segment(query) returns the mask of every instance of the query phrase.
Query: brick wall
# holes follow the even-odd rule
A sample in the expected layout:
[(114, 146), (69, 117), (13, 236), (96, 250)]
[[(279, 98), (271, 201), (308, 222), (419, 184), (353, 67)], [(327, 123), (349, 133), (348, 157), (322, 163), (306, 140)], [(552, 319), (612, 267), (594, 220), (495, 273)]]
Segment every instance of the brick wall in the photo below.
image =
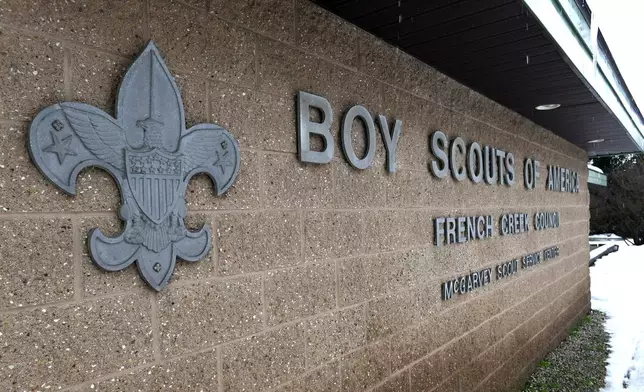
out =
[[(171, 0), (88, 1), (0, 0), (0, 390), (155, 390), (172, 385), (174, 390), (233, 391), (501, 391), (514, 389), (589, 307), (588, 248), (588, 199), (584, 152), (545, 130), (304, 0)], [(214, 197), (208, 177), (194, 177), (187, 192), (190, 214), (187, 224), (195, 228), (206, 222), (213, 225), (213, 250), (201, 263), (179, 263), (169, 286), (157, 293), (144, 286), (133, 266), (119, 273), (105, 273), (90, 264), (86, 249), (87, 229), (97, 226), (113, 235), (122, 229), (116, 213), (121, 202), (114, 182), (101, 170), (85, 170), (79, 179), (77, 197), (66, 197), (43, 178), (31, 163), (26, 148), (27, 123), (42, 108), (62, 100), (84, 101), (113, 113), (115, 92), (127, 67), (149, 39), (155, 39), (181, 90), (188, 123), (215, 122), (227, 127), (240, 143), (242, 167), (236, 184), (223, 197)], [(389, 176), (384, 169), (385, 150), (379, 138), (375, 167), (360, 172), (350, 168), (339, 152), (330, 166), (300, 165), (296, 155), (295, 94), (300, 89), (327, 97), (337, 113), (333, 131), (338, 134), (340, 114), (353, 104), (403, 120), (403, 133), (398, 148), (398, 172)], [(429, 172), (428, 134), (436, 130), (514, 152), (518, 179), (513, 188), (434, 179)], [(432, 217), (560, 210), (561, 228), (438, 248), (433, 245)], [(441, 281), (557, 244), (561, 257), (450, 301), (440, 301)], [(523, 158), (530, 156), (546, 164), (564, 166), (583, 173), (579, 195), (523, 189)]]

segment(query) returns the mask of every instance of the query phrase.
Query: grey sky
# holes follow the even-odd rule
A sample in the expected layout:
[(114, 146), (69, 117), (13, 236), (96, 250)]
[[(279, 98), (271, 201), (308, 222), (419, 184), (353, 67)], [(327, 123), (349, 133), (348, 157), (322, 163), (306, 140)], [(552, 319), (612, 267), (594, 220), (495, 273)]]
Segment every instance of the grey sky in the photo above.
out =
[(640, 110), (644, 111), (644, 77), (642, 73), (644, 69), (644, 51), (642, 43), (644, 36), (644, 23), (641, 18), (644, 13), (644, 0), (587, 0), (603, 34), (621, 74), (624, 79)]

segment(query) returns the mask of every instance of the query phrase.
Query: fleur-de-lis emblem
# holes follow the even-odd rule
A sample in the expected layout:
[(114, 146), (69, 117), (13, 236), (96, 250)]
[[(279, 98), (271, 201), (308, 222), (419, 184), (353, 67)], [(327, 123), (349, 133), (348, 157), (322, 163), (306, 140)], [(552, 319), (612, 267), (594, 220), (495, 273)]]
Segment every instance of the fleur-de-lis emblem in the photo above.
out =
[(199, 124), (189, 129), (185, 128), (184, 109), (179, 91), (154, 43), (150, 42), (128, 70), (119, 89), (115, 118), (88, 104), (73, 102), (58, 103), (43, 110), (32, 121), (29, 133), (29, 150), (33, 161), (42, 173), (58, 187), (74, 196), (77, 174), (87, 166), (97, 166), (111, 173), (120, 189), (122, 202), (119, 214), (126, 226), (118, 237), (107, 237), (96, 228), (89, 233), (89, 250), (93, 262), (104, 269), (111, 271), (120, 270), (135, 262), (143, 279), (158, 291), (166, 285), (173, 273), (176, 260), (197, 261), (203, 258), (211, 248), (211, 228), (205, 225), (198, 233), (185, 229), (184, 220), (186, 213), (185, 192), (188, 181), (195, 173), (207, 172), (215, 184), (215, 193), (220, 196), (235, 182), (239, 167), (239, 152), (237, 142), (226, 129), (214, 124)]

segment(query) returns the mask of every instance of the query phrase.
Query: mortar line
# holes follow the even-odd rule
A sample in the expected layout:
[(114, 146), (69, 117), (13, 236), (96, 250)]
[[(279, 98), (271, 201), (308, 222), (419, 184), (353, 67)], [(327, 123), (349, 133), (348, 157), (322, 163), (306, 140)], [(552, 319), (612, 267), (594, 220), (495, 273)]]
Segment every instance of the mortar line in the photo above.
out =
[(308, 344), (309, 346), (308, 337), (309, 321), (307, 320), (303, 322), (304, 330), (304, 369), (308, 369), (310, 358), (309, 360)]
[[(568, 323), (566, 328), (559, 333), (552, 339), (548, 342), (548, 346), (552, 345), (554, 342), (559, 341), (560, 343), (567, 337), (569, 328), (574, 322), (574, 321), (579, 319), (582, 314), (587, 314), (589, 309), (585, 308), (582, 308), (573, 319), (572, 322)], [(533, 362), (539, 357), (533, 358), (530, 362), (519, 371), (519, 377), (523, 377), (524, 372), (534, 366)], [(548, 352), (552, 351), (550, 348)]]
[[(526, 297), (521, 301), (487, 319), (483, 322), (461, 335), (452, 339), (451, 340), (436, 348), (429, 353), (420, 358), (409, 363), (405, 366), (394, 373), (389, 375), (390, 377), (398, 375), (407, 370), (411, 370), (414, 366), (435, 354), (437, 352), (447, 347), (477, 330), (483, 325), (511, 311), (539, 294), (558, 282), (570, 276), (586, 266), (580, 266), (575, 269), (570, 271), (565, 275), (559, 277), (546, 286)], [(504, 339), (500, 339), (462, 367), (459, 371), (455, 372), (454, 375), (458, 374), (464, 368), (493, 347), (500, 343)], [(509, 336), (527, 323), (532, 317), (531, 318), (522, 323), (506, 334), (506, 336)], [(368, 389), (368, 391), (372, 391), (384, 384), (384, 381)], [(551, 302), (552, 303), (569, 291), (574, 289), (575, 286), (567, 290)], [(445, 382), (452, 379), (449, 377), (443, 380), (437, 387), (438, 388)], [(546, 308), (550, 303), (539, 310), (537, 313)]]
[(222, 362), (223, 360), (222, 347), (217, 347), (216, 349), (217, 363), (217, 368), (218, 388), (218, 392), (224, 392), (223, 373), (223, 366)]
[[(550, 305), (554, 304), (557, 300), (576, 288), (581, 282), (578, 282), (552, 301), (543, 307), (527, 320), (507, 334), (507, 335), (488, 348), (480, 353), (465, 366), (458, 371), (451, 378), (444, 380), (435, 388), (432, 391), (438, 390), (442, 385), (451, 380), (461, 372), (469, 365), (484, 355), (502, 342), (505, 338), (526, 325), (538, 314), (547, 309)], [(582, 296), (578, 296), (573, 302), (555, 316), (553, 321), (545, 326), (535, 334), (519, 348), (509, 355), (508, 359), (498, 366), (483, 380), (474, 387), (473, 391), (475, 391), (495, 373), (500, 369), (502, 369), (512, 358), (515, 355), (527, 346), (537, 336), (558, 321), (558, 317), (572, 307)], [(575, 272), (575, 269), (571, 274)]]
[(151, 318), (152, 332), (152, 339), (154, 356), (156, 365), (162, 362), (160, 343), (161, 336), (160, 335), (160, 325), (158, 303), (157, 304), (156, 292), (152, 291), (149, 294), (150, 305), (151, 307), (150, 312)]
[[(314, 260), (303, 264), (289, 267), (283, 267), (266, 270), (234, 275), (223, 277), (211, 277), (195, 280), (184, 280), (172, 283), (167, 287), (172, 288), (184, 287), (196, 285), (212, 281), (215, 282), (223, 282), (242, 279), (249, 277), (261, 277), (270, 272), (277, 272), (318, 263), (320, 260)], [(58, 307), (78, 303), (72, 300), (23, 306), (5, 309), (0, 310), (0, 314), (16, 313), (21, 311), (44, 308)], [(357, 303), (351, 304), (339, 309), (333, 309), (311, 316), (298, 319), (300, 321), (306, 320), (314, 316), (322, 315), (331, 313), (337, 310), (347, 310), (359, 306), (368, 302), (380, 299), (392, 294), (415, 290), (416, 286), (403, 290), (387, 290), (377, 297), (372, 298)], [(84, 297), (84, 302), (129, 295), (145, 292), (146, 288), (140, 287), (124, 291), (89, 297)], [(530, 272), (540, 270), (537, 268), (530, 268), (525, 270), (521, 269), (519, 273), (504, 279), (500, 286), (505, 285), (505, 282), (521, 279), (530, 274)], [(437, 277), (428, 283), (428, 285), (440, 283), (445, 280), (455, 276), (459, 276), (472, 270), (462, 270), (449, 275), (444, 275)], [(360, 257), (366, 257), (390, 253), (404, 252), (403, 250), (394, 251), (379, 253), (359, 255), (338, 259), (336, 260), (348, 260)], [(586, 251), (581, 250), (563, 257), (548, 265), (561, 263)], [(497, 260), (491, 264), (483, 265), (475, 269), (493, 268), (497, 264), (509, 260), (505, 258)], [(572, 242), (580, 238), (587, 238), (584, 234), (569, 238), (562, 242), (558, 243), (561, 247), (564, 243)], [(466, 299), (459, 302), (455, 302), (455, 306), (469, 302), (470, 299)], [(478, 291), (485, 293), (492, 292), (497, 289), (486, 291), (485, 288)], [(282, 325), (292, 323), (292, 321), (278, 325)], [(544, 249), (541, 246), (538, 251)], [(325, 260), (329, 262), (332, 260)]]
[[(553, 324), (557, 323), (559, 315), (568, 311), (571, 307), (575, 305), (577, 300), (584, 295), (579, 296), (570, 304), (555, 317), (553, 321), (542, 328), (541, 330), (534, 334), (532, 336), (528, 341), (517, 350), (510, 355), (506, 361), (505, 361), (491, 372), (480, 382), (474, 387), (473, 391), (477, 390), (498, 371), (504, 367), (508, 363), (509, 363), (513, 356), (519, 352), (534, 340), (539, 335), (549, 328)], [(554, 300), (555, 301), (576, 287), (579, 283), (567, 290)], [(479, 354), (473, 361), (477, 359), (488, 351), (490, 348), (487, 349), (487, 350)], [(533, 316), (521, 325), (520, 327), (529, 322), (535, 316)], [(543, 307), (540, 311), (546, 308), (549, 304)], [(511, 332), (512, 334), (516, 329)], [(558, 335), (554, 337), (556, 339)], [(437, 388), (441, 386), (439, 385)]]
[(132, 57), (105, 50), (103, 49), (77, 43), (74, 41), (63, 40), (63, 46), (71, 50), (76, 48), (76, 50), (81, 49), (85, 51), (93, 52), (112, 59), (116, 61), (128, 60), (132, 61)]
[(266, 177), (265, 164), (265, 153), (262, 151), (254, 151), (256, 154), (259, 165), (258, 164), (259, 190), (259, 210), (266, 210), (266, 203), (267, 205), (266, 196), (266, 180), (265, 175)]
[[(425, 247), (421, 246), (377, 253), (373, 253), (357, 254), (342, 258), (319, 260), (315, 259), (299, 264), (291, 266), (273, 268), (264, 270), (232, 275), (217, 277), (218, 276), (200, 279), (188, 280), (184, 280), (172, 283), (170, 287), (181, 287), (195, 285), (210, 281), (225, 281), (241, 279), (245, 277), (252, 277), (274, 272), (282, 272), (297, 268), (309, 266), (322, 262), (345, 261), (363, 257), (373, 257), (381, 255), (404, 253)], [(443, 275), (436, 277), (436, 281), (449, 278), (467, 272), (471, 272), (472, 268), (467, 270), (460, 270), (448, 275)], [(478, 270), (492, 267), (503, 262), (508, 261), (508, 259), (498, 259), (492, 264), (487, 264), (476, 267), (475, 269)], [(588, 238), (582, 234), (577, 236), (568, 238), (561, 242), (556, 242), (561, 246), (569, 242), (572, 242), (580, 238)], [(513, 258), (517, 258), (525, 254), (537, 252), (543, 250), (545, 246), (540, 246), (539, 249), (525, 252)], [(389, 293), (394, 293), (397, 291), (386, 291)]]
[(82, 293), (83, 289), (82, 258), (81, 256), (82, 252), (80, 233), (80, 220), (75, 216), (72, 220), (72, 231), (73, 229), (72, 238), (73, 259), (74, 273), (74, 293), (73, 300), (77, 302), (81, 301), (83, 296)]
[(292, 0), (291, 3), (293, 16), (292, 25), (292, 31), (293, 36), (288, 38), (290, 38), (290, 42), (293, 42), (296, 47), (296, 42), (299, 42), (299, 39), (297, 31), (297, 23), (299, 15), (299, 11), (297, 3), (297, 0)]
[[(322, 364), (317, 367), (298, 376), (295, 379), (304, 377), (323, 367), (328, 365), (337, 360), (340, 376), (342, 373), (342, 358), (357, 352), (379, 344), (390, 337), (384, 337), (383, 339), (368, 343), (356, 349), (347, 352)], [(501, 317), (504, 312), (500, 312), (461, 335), (449, 341), (442, 346), (434, 350), (418, 360), (413, 362), (413, 365), (425, 359), (438, 351), (475, 331), (484, 324), (497, 317)], [(410, 387), (411, 389), (411, 374), (410, 370), (412, 363), (405, 367), (394, 373), (391, 373), (388, 378), (373, 386), (368, 390), (371, 391), (381, 386), (393, 377), (408, 370)], [(293, 378), (284, 383), (270, 389), (270, 391), (278, 389), (280, 387), (293, 381)], [(526, 301), (530, 299), (533, 296), (529, 296), (523, 301), (514, 305), (506, 311), (508, 311)], [(559, 278), (564, 279), (582, 267), (578, 267), (576, 270), (572, 270), (566, 275)], [(427, 324), (427, 322), (407, 326), (410, 328), (420, 325)], [(536, 295), (551, 285), (549, 285), (532, 295)], [(551, 282), (551, 284), (557, 283), (560, 279)], [(342, 386), (342, 377), (340, 377), (340, 386)], [(444, 310), (438, 313), (442, 313), (452, 308)], [(521, 325), (517, 327), (518, 329)]]
[(101, 381), (105, 381), (119, 376), (124, 375), (148, 368), (155, 365), (154, 363), (144, 363), (133, 367), (116, 372), (115, 372), (95, 378), (95, 379), (88, 380), (78, 384), (68, 386), (61, 389), (61, 392), (74, 392), (80, 390), (85, 390), (93, 384)]
[[(306, 52), (306, 50), (292, 43), (281, 41), (266, 34), (241, 25), (233, 21), (226, 20), (215, 14), (215, 17), (242, 29), (287, 46), (295, 50), (302, 55), (308, 54), (328, 63), (338, 66), (357, 73), (364, 77), (373, 79), (404, 92), (410, 95), (437, 105), (443, 108), (453, 110), (458, 113), (479, 122), (512, 136), (522, 139), (538, 147), (560, 155), (569, 159), (575, 159), (568, 154), (551, 148), (529, 139), (525, 137), (503, 129), (496, 125), (488, 123), (478, 118), (469, 115), (451, 107), (446, 106), (429, 98), (423, 97), (384, 80), (382, 80), (360, 71), (360, 70), (316, 54)], [(37, 36), (60, 41), (64, 44), (69, 42), (73, 45), (90, 49), (97, 50), (120, 57), (127, 57), (121, 53), (80, 43), (60, 36), (47, 34), (18, 27), (4, 23), (0, 23), (0, 27), (19, 32), (28, 35)], [(499, 104), (503, 108), (507, 109), (511, 113), (532, 123), (532, 121), (511, 110), (504, 106)], [(144, 2), (146, 11), (145, 16), (149, 16), (149, 0)], [(557, 137), (558, 136), (548, 129), (543, 128), (544, 132), (549, 132)], [(562, 141), (576, 147), (575, 145), (559, 137)], [(149, 21), (144, 28), (149, 30)], [(150, 34), (144, 31), (144, 35), (150, 36)], [(389, 45), (391, 49), (395, 51), (395, 47)], [(415, 61), (421, 61), (415, 58)]]
[(218, 221), (216, 220), (214, 215), (210, 215), (210, 221), (212, 229), (212, 253), (211, 257), (215, 268), (214, 276), (219, 277), (221, 276), (221, 269), (219, 257), (219, 232)]
[(63, 44), (63, 81), (65, 100), (71, 102), (73, 93), (72, 90), (72, 74), (71, 70), (72, 64), (72, 58), (71, 52), (67, 45)]
[(23, 28), (0, 22), (0, 28), (6, 29), (12, 31), (22, 34), (34, 37), (37, 37), (59, 42), (63, 45), (71, 45), (92, 50), (98, 51), (116, 56), (123, 58), (127, 58), (131, 59), (133, 57), (122, 55), (124, 54), (114, 51), (106, 50), (106, 49), (85, 44), (69, 39), (65, 37), (52, 34), (48, 34), (33, 30)]
[(335, 287), (335, 307), (336, 309), (340, 309), (340, 304), (339, 306), (340, 298), (340, 292), (339, 288), (340, 284), (339, 269), (339, 260), (337, 259), (335, 260), (334, 261), (334, 267), (335, 277), (334, 281)]
[[(294, 39), (293, 43), (280, 40), (261, 32), (240, 24), (235, 21), (228, 20), (217, 15), (215, 17), (233, 25), (239, 28), (294, 49), (300, 55), (311, 55), (320, 60), (356, 73), (363, 77), (379, 81), (389, 86), (404, 92), (414, 97), (424, 100), (448, 110), (452, 110), (460, 114), (491, 127), (512, 137), (517, 137), (540, 148), (545, 149), (568, 158), (573, 158), (565, 153), (551, 148), (531, 140), (526, 137), (519, 135), (507, 130), (503, 129), (496, 125), (488, 123), (476, 117), (473, 117), (456, 109), (452, 105), (448, 106), (433, 99), (416, 94), (399, 86), (385, 80), (379, 79), (363, 72), (358, 68), (352, 67), (347, 65), (311, 52), (307, 52), (305, 48), (300, 48)], [(487, 97), (483, 97), (506, 109), (511, 113), (534, 124), (531, 120), (508, 108), (491, 100)], [(541, 127), (545, 132), (549, 132), (572, 146), (579, 148), (545, 128)], [(438, 72), (435, 68), (431, 67), (415, 57), (412, 56), (414, 60), (423, 64), (433, 70)], [(296, 15), (294, 19), (294, 25), (297, 18), (297, 7), (294, 5)], [(391, 50), (398, 52), (396, 48), (388, 44)], [(462, 85), (469, 90), (472, 90), (469, 86)], [(333, 17), (338, 18), (335, 14), (329, 13)], [(293, 30), (297, 31), (297, 25)], [(322, 10), (327, 13), (328, 11)], [(580, 149), (580, 152), (584, 151)], [(341, 22), (346, 23), (346, 21)]]
[(29, 126), (30, 122), (31, 121), (23, 120), (18, 120), (4, 119), (0, 119), (0, 125), (17, 126)]
[(305, 255), (305, 244), (306, 240), (305, 237), (304, 212), (301, 208), (298, 211), (298, 218), (300, 248), (299, 249), (299, 256), (300, 265), (306, 264), (307, 262)]
[[(226, 346), (245, 340), (253, 336), (259, 335), (263, 335), (272, 331), (277, 330), (290, 325), (296, 325), (312, 318), (330, 314), (336, 310), (331, 310), (297, 320), (291, 321), (272, 327), (265, 331), (244, 336), (222, 343), (175, 356), (166, 358), (163, 362), (166, 363), (180, 359), (195, 356), (202, 353), (214, 350), (221, 350)], [(580, 269), (586, 265), (579, 267), (565, 275), (560, 277), (547, 286), (516, 304), (511, 308), (497, 314), (458, 337), (451, 340), (420, 359), (413, 362), (413, 364), (417, 363), (448, 345), (476, 330), (487, 322), (507, 312), (526, 301), (560, 280), (566, 278), (574, 272)], [(339, 363), (339, 370), (341, 375), (342, 358), (356, 352), (376, 345), (389, 338), (388, 336), (381, 339), (364, 345), (356, 349), (349, 351), (338, 357), (325, 362), (315, 368), (298, 375), (300, 377), (310, 374), (337, 360)], [(155, 363), (149, 363), (103, 376), (87, 381), (83, 385), (89, 385), (93, 382), (107, 379), (134, 371), (147, 368), (155, 365)], [(454, 308), (463, 306), (470, 301), (458, 303), (453, 307), (445, 309), (438, 313), (442, 313)], [(344, 310), (355, 308), (368, 302), (364, 301), (359, 304), (345, 307)], [(401, 369), (392, 375), (396, 375), (413, 365), (411, 363), (406, 367)], [(425, 323), (413, 324), (407, 327), (409, 328), (414, 327)], [(270, 389), (271, 390), (276, 389), (285, 384), (281, 384)], [(487, 295), (500, 289), (488, 291)], [(284, 382), (287, 383), (298, 377), (295, 377)], [(558, 264), (564, 262), (565, 258), (556, 263)], [(342, 376), (340, 382), (342, 385)], [(381, 384), (377, 384), (374, 388)]]
[(266, 273), (262, 272), (260, 275), (261, 283), (261, 291), (262, 313), (262, 324), (263, 330), (267, 330), (269, 328), (268, 325), (267, 304), (265, 292), (266, 292), (266, 281), (267, 277)]
[[(247, 208), (200, 210), (189, 210), (189, 213), (197, 214), (220, 215), (235, 213), (264, 213), (297, 212), (301, 211), (310, 212), (362, 213), (391, 212), (415, 212), (440, 213), (434, 217), (451, 217), (464, 216), (470, 212), (479, 213), (483, 215), (495, 215), (494, 211), (501, 209), (514, 212), (523, 212), (544, 209), (538, 212), (553, 211), (552, 205), (531, 206), (517, 206), (499, 205), (501, 206), (453, 208), (427, 207), (423, 206), (401, 207), (349, 208), (262, 208), (253, 209)], [(40, 212), (36, 211), (6, 212), (0, 213), (0, 218), (54, 218), (78, 216), (83, 217), (113, 217), (117, 210), (107, 210), (103, 211), (63, 211), (59, 212), (47, 211)], [(589, 211), (584, 204), (559, 205), (559, 214), (562, 215), (561, 209), (574, 208), (583, 208), (585, 213)], [(587, 222), (588, 218), (560, 223), (561, 226), (574, 223)], [(544, 231), (535, 231), (533, 226), (530, 231), (516, 235), (527, 235), (531, 233)], [(492, 238), (501, 237), (500, 235)], [(558, 229), (554, 228), (549, 231)]]
[(209, 123), (213, 122), (212, 116), (211, 99), (211, 82), (208, 78), (205, 82), (206, 88), (205, 100), (206, 110), (206, 114), (207, 122)]
[(259, 56), (259, 38), (257, 35), (253, 35), (254, 43), (253, 57), (255, 74), (255, 84), (254, 88), (257, 92), (258, 91), (261, 83), (260, 77)]
[(139, 294), (143, 293), (143, 289), (135, 288), (128, 291), (123, 291), (88, 297), (84, 297), (79, 301), (74, 299), (63, 301), (51, 302), (38, 304), (28, 305), (2, 309), (0, 311), (0, 315), (19, 313), (25, 311), (30, 311), (38, 309), (44, 309), (59, 308), (74, 305), (81, 305), (85, 303), (131, 295), (139, 293)]
[(143, 29), (143, 37), (146, 45), (148, 43), (147, 42), (151, 40), (151, 21), (150, 8), (150, 4), (149, 0), (144, 0), (144, 11), (143, 9), (144, 15), (143, 20), (144, 24)]

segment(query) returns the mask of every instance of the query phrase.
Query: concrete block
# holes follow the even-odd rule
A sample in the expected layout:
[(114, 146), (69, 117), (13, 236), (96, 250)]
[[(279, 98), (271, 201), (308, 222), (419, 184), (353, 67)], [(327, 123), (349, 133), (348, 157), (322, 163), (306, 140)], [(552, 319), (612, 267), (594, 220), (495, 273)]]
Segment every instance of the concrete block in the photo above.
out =
[(378, 342), (342, 357), (341, 363), (342, 391), (356, 391), (365, 389), (376, 384), (387, 377), (390, 373), (390, 356), (387, 342)]
[(0, 285), (4, 288), (0, 293), (0, 308), (7, 309), (39, 304), (70, 300), (74, 294), (74, 271), (72, 229), (71, 219), (27, 219), (0, 219), (0, 280)]
[(0, 125), (0, 189), (0, 209), (4, 212), (48, 212), (71, 211), (116, 211), (120, 203), (120, 197), (116, 186), (111, 176), (102, 170), (90, 168), (82, 171), (77, 179), (76, 196), (69, 196), (57, 188), (42, 175), (32, 163), (27, 150), (27, 127), (22, 125), (5, 125)]
[(334, 308), (336, 304), (335, 297), (335, 266), (333, 262), (314, 263), (287, 269), (269, 272), (266, 277), (265, 286), (265, 295), (267, 304), (268, 325), (276, 325), (292, 320), (326, 311)]
[(380, 386), (374, 389), (374, 392), (410, 392), (409, 372), (405, 371), (393, 376)]
[(35, 0), (24, 1), (20, 0), (12, 0), (5, 3), (0, 10), (0, 22), (19, 28), (25, 28), (36, 32), (62, 38), (128, 56), (137, 54), (144, 42), (144, 15), (145, 5), (143, 0), (130, 1), (126, 7), (119, 0), (101, 0), (81, 4), (70, 2), (59, 3)]
[(199, 174), (191, 178), (186, 191), (186, 200), (189, 210), (196, 210), (200, 211), (209, 210), (254, 209), (259, 208), (260, 204), (260, 185), (261, 157), (259, 153), (241, 150), (240, 155), (240, 168), (236, 182), (222, 195), (216, 196), (213, 182), (207, 174)]
[[(0, 118), (9, 120), (30, 121), (41, 109), (64, 99), (64, 54), (62, 45), (60, 41), (21, 34), (2, 26), (0, 30), (0, 46), (3, 50), (0, 54), (0, 71), (4, 76), (0, 81)], [(22, 9), (29, 2), (13, 1), (12, 7), (5, 5), (0, 9), (0, 21), (7, 22), (9, 8), (14, 8)]]
[(294, 37), (295, 17), (295, 10), (292, 1), (285, 0), (243, 1), (239, 1), (231, 2), (223, 0), (212, 0), (210, 3), (210, 12), (226, 20), (282, 41), (293, 41)]
[(295, 154), (264, 154), (264, 198), (266, 206), (270, 208), (325, 208), (333, 205), (333, 189), (331, 169), (330, 165), (301, 164)]
[(304, 227), (305, 253), (304, 257), (307, 259), (331, 259), (350, 256), (359, 253), (362, 248), (362, 214), (357, 212), (313, 211), (308, 211), (304, 213)]
[(287, 325), (275, 330), (228, 344), (222, 348), (223, 390), (228, 391), (238, 391), (261, 390), (279, 385), (296, 377), (305, 371), (305, 350), (304, 327), (303, 323)]
[(255, 38), (253, 34), (207, 14), (203, 11), (195, 8), (188, 7), (176, 1), (170, 0), (161, 0), (150, 3), (150, 24), (151, 36), (165, 55), (168, 66), (172, 69), (180, 70), (185, 74), (210, 78), (240, 85), (251, 86), (255, 84), (256, 77), (254, 64)]
[(222, 214), (215, 218), (217, 230), (216, 245), (219, 251), (218, 255), (219, 271), (220, 275), (231, 275), (277, 268), (295, 265), (301, 263), (300, 246), (300, 226), (298, 213), (292, 212), (284, 212), (272, 211), (270, 212), (235, 213)]
[(360, 306), (338, 311), (313, 318), (308, 321), (307, 340), (307, 367), (312, 368), (339, 356), (359, 348), (366, 344), (365, 306)]
[(357, 36), (357, 27), (347, 23), (339, 17), (306, 0), (296, 0), (296, 43), (300, 48), (320, 56), (328, 57), (344, 65), (355, 68), (357, 64), (358, 53)]
[(257, 277), (230, 280), (205, 282), (186, 286), (170, 287), (157, 295), (161, 337), (161, 354), (166, 357), (174, 356), (205, 348), (260, 331), (262, 327), (261, 280)]
[(79, 47), (69, 46), (70, 56), (71, 94), (69, 100), (85, 103), (100, 108), (112, 116), (116, 116), (114, 111), (118, 88), (131, 61), (130, 59), (105, 54), (101, 52)]
[(389, 294), (368, 302), (367, 307), (367, 342), (373, 342), (379, 340), (401, 330), (414, 323), (418, 320), (418, 308), (412, 291)]
[(4, 314), (0, 330), (0, 344), (3, 348), (2, 363), (0, 367), (0, 389), (5, 390), (57, 389), (73, 385), (121, 370), (151, 363), (154, 359), (152, 345), (150, 310), (150, 301), (135, 295), (92, 300), (76, 304)]
[(339, 361), (334, 361), (324, 365), (319, 368), (294, 381), (276, 389), (279, 392), (340, 392), (340, 378)]
[(236, 137), (240, 147), (275, 151), (296, 152), (296, 131), (294, 107), (294, 100), (280, 99), (262, 92), (254, 91), (221, 83), (212, 82), (210, 86), (212, 117), (212, 121), (228, 129), (231, 134)]
[[(215, 349), (193, 355), (173, 360), (160, 364), (134, 371), (94, 383), (94, 390), (110, 392), (156, 390), (170, 389), (185, 390), (217, 390), (218, 386), (217, 369), (217, 357)], [(79, 388), (76, 392), (82, 392)]]

